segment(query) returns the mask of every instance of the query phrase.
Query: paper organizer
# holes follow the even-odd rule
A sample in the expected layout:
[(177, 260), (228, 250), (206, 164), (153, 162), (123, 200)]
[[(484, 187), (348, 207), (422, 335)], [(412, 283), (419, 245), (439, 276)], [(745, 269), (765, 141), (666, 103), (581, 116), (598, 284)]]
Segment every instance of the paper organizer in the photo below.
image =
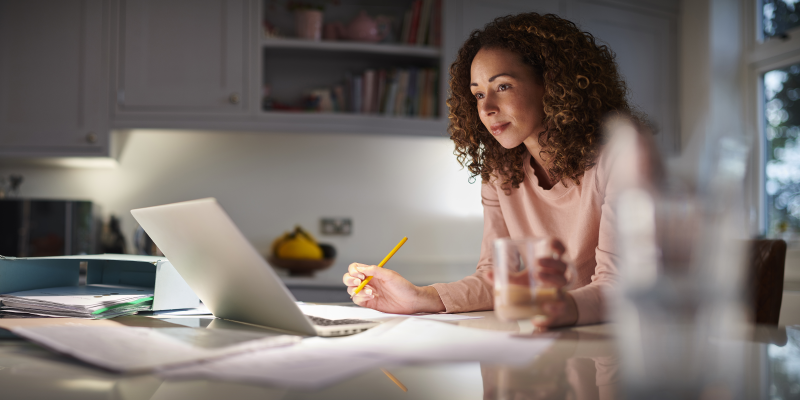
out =
[(79, 285), (81, 264), (86, 262), (86, 284), (128, 285), (154, 289), (153, 311), (193, 308), (199, 307), (199, 299), (167, 259), (163, 257), (115, 254), (19, 258), (0, 256), (0, 294), (4, 294), (21, 291), (46, 288)]

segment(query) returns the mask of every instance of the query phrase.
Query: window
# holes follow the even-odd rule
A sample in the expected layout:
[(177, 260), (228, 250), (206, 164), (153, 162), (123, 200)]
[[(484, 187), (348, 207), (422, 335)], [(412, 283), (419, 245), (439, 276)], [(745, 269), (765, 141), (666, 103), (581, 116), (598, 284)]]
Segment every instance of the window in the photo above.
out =
[(800, 26), (800, 10), (796, 10), (797, 3), (800, 3), (800, 0), (763, 0), (761, 7), (762, 18), (763, 36), (767, 38), (775, 36), (782, 37), (786, 36), (786, 31), (795, 27)]
[(782, 237), (786, 239), (800, 238), (800, 58), (797, 54), (800, 49), (800, 0), (754, 0), (754, 7), (756, 11), (754, 29), (750, 31), (754, 38), (750, 47), (750, 67), (759, 83), (757, 100), (762, 111), (756, 120), (762, 131), (760, 167), (762, 198), (761, 202), (762, 218), (761, 230), (769, 237)]
[(767, 229), (774, 235), (789, 232), (800, 232), (800, 100), (800, 63), (789, 67), (770, 71), (764, 74), (763, 79), (764, 90), (765, 146), (765, 169), (766, 211), (768, 223)]

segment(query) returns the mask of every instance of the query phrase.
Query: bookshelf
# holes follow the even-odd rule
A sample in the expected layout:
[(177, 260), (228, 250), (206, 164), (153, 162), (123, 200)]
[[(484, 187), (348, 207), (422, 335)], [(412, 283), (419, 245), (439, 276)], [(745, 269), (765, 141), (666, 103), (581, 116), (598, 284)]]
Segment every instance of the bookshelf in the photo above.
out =
[[(445, 70), (441, 47), (429, 45), (433, 35), (426, 36), (426, 44), (401, 44), (402, 22), (415, 4), (435, 6), (437, 0), (405, 1), (388, 2), (363, 0), (341, 1), (334, 5), (326, 5), (323, 23), (339, 22), (346, 26), (360, 11), (366, 11), (372, 18), (382, 14), (392, 20), (393, 36), (383, 43), (374, 43), (338, 40), (311, 41), (294, 37), (293, 15), (284, 8), (275, 6), (276, 2), (263, 0), (263, 20), (281, 33), (276, 37), (260, 36), (260, 72), (262, 101), (259, 120), (270, 125), (271, 129), (292, 132), (366, 133), (434, 136), (446, 136), (446, 107), (443, 97), (446, 81), (440, 74)], [(439, 11), (438, 29), (441, 33), (442, 17)]]
[(346, 52), (363, 53), (379, 55), (393, 55), (407, 57), (415, 57), (437, 59), (441, 56), (441, 52), (439, 48), (427, 46), (417, 46), (397, 44), (373, 43), (342, 41), (314, 41), (292, 38), (264, 38), (262, 41), (262, 47), (266, 49), (293, 49), (310, 51), (329, 52)]

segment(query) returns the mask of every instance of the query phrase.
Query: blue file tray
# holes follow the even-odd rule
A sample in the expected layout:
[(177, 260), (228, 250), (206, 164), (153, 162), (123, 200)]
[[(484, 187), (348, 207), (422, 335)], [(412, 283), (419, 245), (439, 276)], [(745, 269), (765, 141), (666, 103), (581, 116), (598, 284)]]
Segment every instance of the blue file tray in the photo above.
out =
[(95, 255), (17, 258), (0, 256), (0, 294), (43, 288), (79, 285), (81, 263), (86, 263), (86, 284), (102, 284), (125, 285), (154, 288), (153, 311), (192, 308), (199, 306), (200, 300), (167, 259), (163, 257), (114, 254)]

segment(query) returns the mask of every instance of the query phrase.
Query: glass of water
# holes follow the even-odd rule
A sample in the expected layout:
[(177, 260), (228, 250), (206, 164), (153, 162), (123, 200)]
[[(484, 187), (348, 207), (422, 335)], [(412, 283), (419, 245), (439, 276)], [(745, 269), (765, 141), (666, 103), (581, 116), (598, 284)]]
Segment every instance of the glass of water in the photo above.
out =
[[(563, 301), (563, 290), (571, 285), (575, 280), (575, 272), (573, 264), (565, 260), (564, 254), (559, 254), (553, 250), (551, 240), (536, 238), (513, 239), (509, 238), (501, 238), (494, 241), (494, 310), (499, 319), (509, 321), (514, 321), (533, 318), (540, 315), (547, 316), (545, 304)], [(543, 269), (561, 266), (565, 272), (566, 285), (562, 286), (536, 278)]]

